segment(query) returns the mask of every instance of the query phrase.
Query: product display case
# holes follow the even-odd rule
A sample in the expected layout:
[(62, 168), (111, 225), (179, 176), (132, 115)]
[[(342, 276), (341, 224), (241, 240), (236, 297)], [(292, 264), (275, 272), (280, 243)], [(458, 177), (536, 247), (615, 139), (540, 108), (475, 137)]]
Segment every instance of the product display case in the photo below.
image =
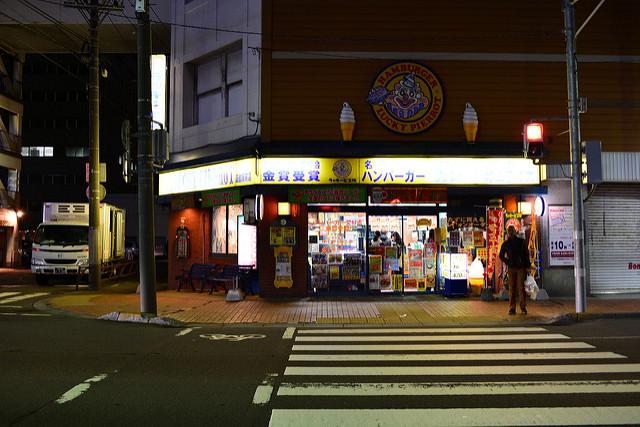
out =
[(344, 292), (364, 291), (366, 277), (365, 272), (364, 240), (366, 217), (365, 213), (358, 213), (310, 212), (309, 217), (309, 256), (311, 264), (311, 291)]

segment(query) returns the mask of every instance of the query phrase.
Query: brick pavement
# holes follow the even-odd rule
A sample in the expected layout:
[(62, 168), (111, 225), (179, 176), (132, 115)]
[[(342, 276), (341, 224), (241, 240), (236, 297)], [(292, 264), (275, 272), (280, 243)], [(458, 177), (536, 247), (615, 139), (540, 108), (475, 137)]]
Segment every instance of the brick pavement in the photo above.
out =
[[(508, 316), (508, 301), (483, 301), (477, 296), (446, 298), (440, 295), (327, 298), (267, 299), (248, 295), (240, 302), (227, 302), (223, 292), (210, 294), (187, 291), (179, 292), (168, 290), (157, 292), (158, 316), (175, 320), (187, 324), (404, 324), (418, 324), (500, 322), (532, 322), (545, 323), (564, 315), (576, 317), (574, 300), (570, 298), (552, 298), (546, 301), (528, 301), (528, 315), (519, 314)], [(68, 312), (92, 316), (102, 316), (113, 312), (140, 313), (140, 296), (134, 293), (102, 293), (81, 291), (50, 299), (47, 304), (51, 308)], [(607, 299), (588, 298), (587, 303), (587, 313), (578, 316), (591, 317), (609, 314), (640, 315), (640, 300), (635, 298)]]
[[(328, 298), (269, 299), (248, 295), (240, 302), (227, 302), (223, 291), (211, 294), (188, 291), (160, 290), (157, 294), (158, 317), (171, 319), (187, 324), (389, 324), (399, 325), (496, 322), (510, 323), (514, 322), (547, 323), (562, 317), (572, 319), (583, 317), (614, 316), (640, 316), (640, 295), (587, 298), (587, 313), (576, 315), (574, 298), (551, 298), (546, 301), (528, 301), (528, 315), (508, 316), (508, 301), (482, 301), (478, 295), (447, 298), (441, 295), (429, 295)], [(45, 304), (38, 304), (39, 308), (60, 310), (69, 313), (99, 317), (113, 313), (140, 313), (140, 297), (135, 292), (140, 281), (134, 277), (117, 281), (105, 281), (103, 291), (89, 291), (86, 285), (80, 286), (80, 290), (49, 299)], [(0, 268), (0, 286), (37, 286), (33, 276), (28, 269)]]

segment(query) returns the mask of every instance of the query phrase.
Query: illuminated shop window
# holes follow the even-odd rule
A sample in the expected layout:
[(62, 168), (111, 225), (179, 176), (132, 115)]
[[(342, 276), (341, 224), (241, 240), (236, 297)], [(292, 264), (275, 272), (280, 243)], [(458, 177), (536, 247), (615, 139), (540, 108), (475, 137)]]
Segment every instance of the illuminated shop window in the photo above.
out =
[(210, 250), (211, 254), (237, 254), (237, 217), (242, 214), (242, 205), (230, 205), (228, 206), (213, 206), (211, 213), (211, 233)]

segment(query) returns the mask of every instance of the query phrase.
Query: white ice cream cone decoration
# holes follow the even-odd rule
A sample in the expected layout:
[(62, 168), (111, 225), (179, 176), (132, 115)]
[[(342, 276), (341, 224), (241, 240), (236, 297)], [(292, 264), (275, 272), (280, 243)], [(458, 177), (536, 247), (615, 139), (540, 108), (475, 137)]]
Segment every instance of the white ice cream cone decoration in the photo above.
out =
[(468, 103), (466, 103), (466, 107), (464, 111), (463, 118), (463, 126), (466, 137), (467, 142), (471, 143), (475, 142), (477, 130), (478, 130), (478, 119), (477, 114), (474, 108)]
[(340, 122), (343, 139), (345, 141), (351, 141), (355, 127), (355, 116), (353, 111), (348, 103), (344, 102), (340, 118)]

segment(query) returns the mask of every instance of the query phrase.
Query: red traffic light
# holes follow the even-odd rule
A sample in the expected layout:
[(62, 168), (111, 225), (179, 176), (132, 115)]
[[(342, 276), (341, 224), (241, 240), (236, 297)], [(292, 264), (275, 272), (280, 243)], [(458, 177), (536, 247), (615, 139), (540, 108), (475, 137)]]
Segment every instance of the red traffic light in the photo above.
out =
[(524, 141), (523, 141), (525, 157), (531, 159), (541, 159), (544, 155), (544, 142), (543, 125), (539, 123), (530, 123), (525, 125), (523, 131)]
[(525, 126), (525, 135), (526, 141), (530, 143), (533, 142), (543, 142), (543, 125), (539, 123), (530, 123)]

